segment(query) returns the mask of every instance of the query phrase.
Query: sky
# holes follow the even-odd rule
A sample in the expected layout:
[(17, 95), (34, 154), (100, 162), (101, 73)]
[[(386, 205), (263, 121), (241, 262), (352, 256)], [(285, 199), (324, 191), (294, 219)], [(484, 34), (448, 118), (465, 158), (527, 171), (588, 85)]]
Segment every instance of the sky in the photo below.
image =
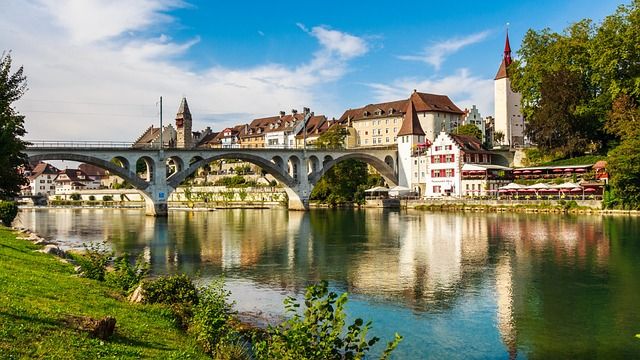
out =
[(92, 140), (133, 141), (150, 126), (159, 124), (159, 97), (163, 97), (163, 123), (173, 123), (181, 98), (186, 96), (192, 113), (194, 131), (208, 127), (218, 131), (232, 125), (248, 123), (255, 118), (308, 107), (317, 114), (338, 118), (346, 109), (361, 107), (367, 104), (407, 98), (413, 89), (423, 92), (448, 95), (461, 109), (476, 105), (483, 116), (493, 115), (493, 80), (502, 56), (507, 23), (512, 48), (516, 53), (526, 30), (547, 28), (558, 31), (583, 18), (591, 18), (598, 22), (625, 2), (604, 0), (593, 1), (559, 0), (412, 2), (276, 1), (112, 0), (0, 0), (0, 51), (11, 51), (14, 67), (23, 65), (29, 90), (15, 106), (26, 118), (27, 140)]

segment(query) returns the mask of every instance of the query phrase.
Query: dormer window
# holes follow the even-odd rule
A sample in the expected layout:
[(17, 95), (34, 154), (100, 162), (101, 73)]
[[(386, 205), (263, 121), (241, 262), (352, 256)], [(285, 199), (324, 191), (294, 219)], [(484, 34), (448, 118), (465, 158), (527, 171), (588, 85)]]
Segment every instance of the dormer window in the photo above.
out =
[(367, 111), (364, 111), (363, 116), (365, 117), (367, 117), (371, 114)]
[(379, 116), (383, 114), (384, 113), (383, 110), (379, 109), (378, 108), (375, 112), (375, 115)]
[(388, 111), (389, 114), (393, 114), (397, 111), (393, 108), (390, 108)]

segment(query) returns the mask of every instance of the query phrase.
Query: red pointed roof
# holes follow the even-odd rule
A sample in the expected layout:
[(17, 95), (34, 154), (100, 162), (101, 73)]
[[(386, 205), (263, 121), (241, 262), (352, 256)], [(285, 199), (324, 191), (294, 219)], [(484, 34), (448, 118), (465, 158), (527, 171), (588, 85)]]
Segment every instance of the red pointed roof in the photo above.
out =
[(509, 40), (508, 31), (506, 35), (505, 46), (503, 56), (500, 66), (494, 80), (496, 80), (504, 78), (508, 78), (507, 68), (512, 62), (510, 43)]
[(397, 136), (410, 135), (419, 135), (423, 136), (425, 133), (422, 128), (419, 121), (413, 99), (418, 96), (415, 91), (410, 98), (404, 117), (402, 125), (397, 135)]

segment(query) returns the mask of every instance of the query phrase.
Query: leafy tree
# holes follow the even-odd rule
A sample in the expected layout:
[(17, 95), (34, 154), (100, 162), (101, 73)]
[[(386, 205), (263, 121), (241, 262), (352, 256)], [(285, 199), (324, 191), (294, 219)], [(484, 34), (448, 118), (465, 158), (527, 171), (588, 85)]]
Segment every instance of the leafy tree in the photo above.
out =
[(500, 144), (504, 141), (505, 135), (504, 133), (500, 131), (496, 131), (494, 134), (494, 139), (496, 144)]
[(587, 147), (601, 137), (598, 124), (591, 111), (583, 104), (583, 99), (588, 98), (587, 88), (579, 73), (561, 69), (560, 70), (543, 75), (541, 85), (540, 98), (536, 109), (528, 120), (528, 125), (526, 129), (527, 136), (542, 150), (548, 152), (558, 151), (565, 155), (571, 156), (583, 153)]
[(607, 121), (605, 125), (605, 130), (614, 135), (620, 138), (627, 138), (640, 135), (640, 111), (632, 97), (624, 93), (621, 94), (614, 100), (611, 111), (607, 114)]
[(311, 200), (319, 200), (334, 205), (338, 203), (350, 202), (356, 200), (355, 196), (359, 185), (368, 183), (368, 167), (366, 163), (356, 160), (346, 160), (337, 164), (328, 171), (315, 186), (311, 194)]
[(607, 167), (610, 173), (610, 184), (613, 188), (614, 196), (619, 203), (615, 204), (627, 209), (636, 209), (640, 208), (640, 152), (637, 151), (640, 149), (640, 136), (634, 136), (623, 141), (620, 145), (610, 152), (608, 156)]
[(472, 124), (465, 124), (467, 125), (462, 125), (455, 128), (452, 133), (458, 135), (465, 135), (472, 136), (478, 139), (478, 140), (482, 140), (482, 132), (476, 125)]
[(23, 68), (19, 67), (13, 74), (11, 70), (12, 60), (10, 54), (3, 52), (0, 58), (0, 140), (0, 186), (0, 199), (10, 199), (16, 196), (20, 190), (20, 186), (26, 184), (26, 179), (19, 169), (28, 164), (28, 158), (24, 153), (27, 143), (20, 138), (26, 134), (24, 126), (24, 116), (19, 114), (11, 104), (20, 99), (26, 90), (26, 78), (23, 74)]
[(343, 127), (338, 125), (334, 125), (321, 135), (320, 135), (316, 141), (316, 147), (324, 149), (340, 149), (345, 147), (345, 139), (347, 135), (347, 130)]

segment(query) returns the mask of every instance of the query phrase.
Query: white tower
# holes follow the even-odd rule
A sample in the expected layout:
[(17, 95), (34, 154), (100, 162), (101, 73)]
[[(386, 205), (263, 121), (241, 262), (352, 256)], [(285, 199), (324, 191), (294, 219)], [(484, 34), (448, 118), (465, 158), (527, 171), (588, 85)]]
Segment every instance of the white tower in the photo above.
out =
[(420, 124), (412, 98), (410, 96), (406, 112), (405, 111), (403, 122), (397, 135), (398, 147), (398, 175), (399, 185), (411, 188), (412, 171), (417, 168), (414, 164), (412, 157), (414, 146), (425, 141), (425, 133)]
[[(508, 33), (507, 33), (503, 58), (501, 64), (494, 80), (495, 127), (494, 130), (494, 141), (501, 145), (508, 145), (510, 148), (515, 146), (524, 144), (524, 119), (520, 110), (521, 102), (521, 94), (513, 92), (508, 74), (507, 73), (507, 68), (512, 62)], [(499, 142), (495, 140), (495, 134), (499, 132), (505, 137)]]

